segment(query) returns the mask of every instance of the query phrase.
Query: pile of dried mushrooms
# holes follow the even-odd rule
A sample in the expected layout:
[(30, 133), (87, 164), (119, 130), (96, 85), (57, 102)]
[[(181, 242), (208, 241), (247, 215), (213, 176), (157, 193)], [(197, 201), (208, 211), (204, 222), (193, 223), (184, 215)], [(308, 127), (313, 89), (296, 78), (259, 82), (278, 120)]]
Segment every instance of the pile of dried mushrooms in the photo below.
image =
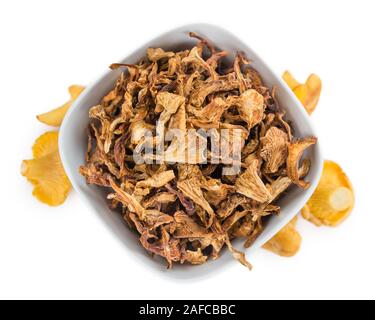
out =
[[(233, 247), (231, 241), (236, 238), (243, 238), (248, 248), (261, 232), (265, 217), (278, 214), (280, 210), (275, 201), (293, 184), (305, 189), (309, 187), (309, 183), (303, 180), (310, 170), (310, 161), (301, 159), (304, 150), (316, 143), (316, 138), (296, 139), (289, 123), (284, 120), (284, 113), (278, 105), (271, 90), (265, 86), (258, 72), (252, 68), (244, 54), (238, 53), (231, 65), (225, 62), (228, 52), (218, 50), (213, 44), (192, 32), (190, 36), (197, 39), (197, 44), (190, 50), (176, 52), (166, 51), (160, 48), (149, 48), (145, 59), (134, 65), (126, 64), (113, 64), (112, 69), (124, 69), (113, 90), (104, 97), (100, 104), (91, 108), (88, 114), (92, 120), (88, 129), (88, 146), (86, 164), (80, 168), (80, 172), (86, 179), (87, 183), (109, 188), (111, 192), (108, 197), (111, 208), (121, 210), (123, 217), (130, 227), (138, 232), (142, 246), (151, 253), (165, 258), (170, 268), (176, 262), (198, 265), (206, 262), (209, 258), (217, 259), (225, 246), (236, 260), (251, 269), (244, 254)], [(220, 129), (235, 129), (241, 133), (240, 172), (235, 175), (225, 175), (223, 169), (229, 162), (203, 163), (203, 158), (199, 155), (187, 162), (174, 152), (167, 152), (174, 142), (165, 143), (165, 161), (138, 164), (134, 161), (133, 152), (144, 143), (146, 130), (156, 133), (152, 144), (155, 148), (158, 141), (157, 133), (162, 129), (176, 128), (184, 132), (193, 129), (216, 129), (220, 136)]]

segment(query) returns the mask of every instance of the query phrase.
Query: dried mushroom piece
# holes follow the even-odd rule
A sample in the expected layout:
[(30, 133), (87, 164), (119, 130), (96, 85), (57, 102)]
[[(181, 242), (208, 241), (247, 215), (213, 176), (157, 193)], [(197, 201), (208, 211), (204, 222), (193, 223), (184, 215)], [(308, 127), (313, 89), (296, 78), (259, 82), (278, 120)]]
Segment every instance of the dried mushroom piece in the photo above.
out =
[(188, 262), (193, 265), (199, 265), (203, 264), (207, 262), (208, 257), (204, 255), (200, 247), (199, 249), (198, 247), (197, 251), (186, 250), (182, 253), (181, 262), (182, 264), (186, 262)]
[(58, 148), (58, 132), (47, 132), (38, 138), (33, 145), (33, 160), (23, 160), (21, 168), (21, 174), (26, 177), (29, 182), (34, 185), (33, 195), (42, 202), (51, 206), (58, 206), (64, 202), (71, 188), (71, 183), (66, 175), (60, 159)]
[(58, 127), (60, 126), (65, 116), (65, 115), (73, 103), (83, 91), (85, 87), (77, 85), (71, 85), (68, 90), (71, 97), (71, 99), (63, 105), (53, 110), (37, 116), (37, 119), (41, 122), (48, 125)]
[(145, 209), (154, 208), (160, 208), (161, 205), (166, 204), (173, 203), (177, 200), (177, 196), (168, 192), (160, 192), (148, 198), (143, 200), (141, 204)]
[(213, 210), (208, 202), (205, 198), (199, 180), (195, 177), (193, 178), (187, 179), (183, 181), (179, 181), (177, 184), (178, 189), (187, 197), (206, 211), (208, 215), (208, 219), (203, 218), (202, 221), (207, 227), (211, 227), (215, 214)]
[(332, 161), (325, 161), (321, 179), (317, 188), (305, 207), (302, 211), (302, 216), (313, 223), (318, 226), (324, 225), (331, 226), (336, 226), (344, 221), (348, 217), (352, 210), (354, 205), (354, 194), (352, 185), (350, 181), (339, 165)]
[(291, 73), (290, 71), (285, 71), (282, 77), (283, 79), (287, 84), (290, 88), (290, 89), (294, 90), (296, 87), (300, 85), (300, 84), (294, 77)]
[(150, 177), (144, 180), (140, 181), (136, 184), (136, 187), (143, 188), (158, 188), (162, 187), (174, 179), (175, 179), (175, 175), (172, 169), (168, 171), (165, 171), (157, 173)]
[(214, 99), (206, 106), (202, 109), (195, 110), (195, 109), (192, 110), (194, 114), (194, 118), (188, 120), (196, 127), (201, 128), (218, 128), (220, 124), (220, 120), (223, 114), (229, 107), (228, 103), (226, 103), (223, 99), (219, 97)]
[(235, 248), (230, 241), (241, 237), (249, 247), (263, 230), (264, 217), (278, 214), (280, 209), (274, 202), (294, 183), (301, 185), (309, 170), (308, 160), (299, 161), (306, 146), (304, 140), (293, 142), (292, 125), (285, 121), (283, 111), (277, 104), (274, 91), (267, 88), (256, 70), (251, 67), (251, 62), (240, 52), (230, 64), (229, 52), (223, 51), (195, 33), (190, 34), (198, 43), (191, 50), (167, 51), (161, 48), (148, 48), (143, 60), (136, 64), (113, 64), (110, 68), (124, 70), (113, 88), (89, 113), (91, 120), (88, 131), (88, 145), (85, 165), (80, 168), (80, 172), (89, 184), (94, 184), (110, 190), (108, 196), (110, 208), (119, 210), (128, 225), (138, 234), (141, 245), (149, 252), (165, 259), (170, 269), (174, 263), (202, 264), (211, 259), (218, 259), (225, 247), (242, 265), (252, 269), (244, 254)]
[(173, 234), (175, 238), (208, 238), (212, 237), (212, 233), (210, 233), (207, 229), (200, 225), (192, 218), (182, 211), (177, 211), (174, 215), (174, 219), (176, 224), (174, 233)]
[(291, 257), (297, 254), (301, 246), (302, 239), (300, 235), (296, 229), (296, 224), (298, 219), (297, 216), (290, 222), (269, 241), (263, 246), (263, 248), (283, 257)]
[(238, 97), (232, 97), (228, 98), (228, 103), (237, 107), (241, 119), (246, 122), (249, 129), (253, 128), (253, 127), (261, 122), (263, 118), (265, 106), (264, 101), (264, 97), (254, 89), (251, 89), (244, 92)]
[(312, 114), (318, 104), (322, 88), (322, 84), (321, 80), (317, 75), (313, 74), (310, 75), (304, 84), (299, 83), (288, 70), (283, 75), (284, 80), (292, 90), (297, 97), (303, 105), (308, 113)]
[(288, 136), (285, 132), (281, 130), (276, 127), (271, 127), (266, 133), (265, 137), (261, 138), (262, 146), (261, 152), (260, 154), (265, 162), (265, 173), (276, 173), (279, 169), (285, 162), (288, 154)]
[(300, 179), (299, 170), (299, 164), (302, 156), (305, 150), (313, 145), (317, 144), (317, 139), (314, 137), (304, 139), (295, 141), (296, 142), (289, 143), (288, 147), (287, 170), (288, 177), (292, 180), (293, 183), (302, 188), (305, 189), (309, 188), (310, 184)]
[(164, 58), (171, 58), (175, 56), (175, 53), (173, 52), (165, 52), (163, 49), (159, 48), (148, 48), (147, 51), (147, 57), (150, 61), (155, 62)]
[(235, 185), (237, 192), (244, 195), (249, 198), (259, 202), (263, 203), (267, 202), (271, 200), (272, 196), (267, 188), (259, 176), (258, 171), (259, 161), (255, 159), (251, 161), (251, 162), (245, 172), (237, 178)]
[(115, 192), (115, 194), (112, 194), (107, 197), (110, 198), (114, 198), (118, 201), (122, 203), (130, 212), (133, 212), (137, 214), (140, 220), (145, 220), (146, 214), (146, 210), (138, 201), (134, 196), (121, 189), (113, 180), (114, 179), (110, 178), (109, 181), (111, 187)]

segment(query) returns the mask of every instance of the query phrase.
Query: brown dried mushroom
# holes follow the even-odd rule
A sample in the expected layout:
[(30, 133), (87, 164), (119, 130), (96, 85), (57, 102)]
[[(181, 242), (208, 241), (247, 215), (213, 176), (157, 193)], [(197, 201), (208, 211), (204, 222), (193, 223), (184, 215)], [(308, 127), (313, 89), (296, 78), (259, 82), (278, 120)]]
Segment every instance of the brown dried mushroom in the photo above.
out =
[[(309, 170), (309, 161), (300, 159), (305, 149), (316, 143), (316, 138), (294, 139), (289, 122), (284, 120), (284, 113), (277, 104), (273, 92), (263, 84), (261, 77), (242, 53), (237, 54), (232, 66), (228, 68), (227, 52), (218, 50), (208, 41), (192, 33), (199, 42), (192, 49), (178, 52), (166, 51), (160, 48), (149, 48), (144, 59), (137, 64), (112, 64), (111, 69), (125, 68), (115, 86), (102, 100), (100, 104), (92, 107), (88, 115), (92, 120), (88, 129), (88, 147), (85, 165), (80, 168), (80, 172), (89, 184), (94, 184), (112, 190), (108, 197), (110, 207), (121, 211), (125, 220), (137, 233), (143, 247), (152, 254), (163, 257), (171, 268), (174, 262), (198, 265), (217, 258), (225, 246), (232, 253), (233, 257), (247, 267), (251, 268), (244, 255), (233, 247), (231, 240), (238, 238), (244, 239), (246, 247), (250, 245), (262, 231), (265, 216), (278, 214), (280, 210), (275, 201), (293, 184), (303, 188), (308, 188), (308, 182), (303, 181)], [(143, 162), (138, 161), (135, 155), (142, 155)], [(217, 154), (214, 149), (219, 145), (221, 153)], [(205, 139), (205, 133), (209, 133), (211, 140)], [(169, 135), (175, 131), (181, 136)]]

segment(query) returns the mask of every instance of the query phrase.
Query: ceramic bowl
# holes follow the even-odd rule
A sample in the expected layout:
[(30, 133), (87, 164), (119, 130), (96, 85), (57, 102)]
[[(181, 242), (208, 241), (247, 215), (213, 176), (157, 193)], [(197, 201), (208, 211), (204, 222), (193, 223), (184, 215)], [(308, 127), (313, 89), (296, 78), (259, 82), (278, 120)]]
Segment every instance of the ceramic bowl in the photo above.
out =
[[(80, 166), (84, 164), (84, 159), (87, 146), (86, 128), (89, 122), (88, 112), (89, 108), (99, 103), (101, 99), (114, 85), (121, 72), (108, 70), (88, 87), (75, 102), (67, 114), (60, 129), (59, 144), (62, 162), (68, 176), (76, 192), (95, 214), (99, 215), (103, 221), (128, 249), (129, 259), (139, 258), (140, 263), (150, 264), (150, 269), (160, 270), (174, 276), (185, 278), (197, 277), (222, 268), (229, 263), (237, 263), (227, 251), (223, 252), (222, 257), (216, 261), (212, 261), (202, 266), (180, 266), (176, 264), (173, 270), (166, 271), (165, 263), (161, 263), (160, 259), (152, 258), (145, 251), (139, 242), (137, 235), (127, 227), (120, 214), (109, 209), (107, 205), (105, 193), (98, 187), (87, 185), (84, 178), (78, 172)], [(159, 47), (168, 50), (191, 48), (197, 41), (189, 37), (188, 32), (193, 31), (211, 40), (220, 49), (233, 53), (243, 51), (253, 62), (252, 66), (259, 72), (268, 87), (277, 87), (277, 101), (287, 113), (286, 118), (292, 122), (297, 137), (317, 136), (308, 114), (293, 93), (279, 76), (275, 74), (259, 56), (245, 43), (229, 32), (219, 27), (205, 24), (193, 24), (174, 29), (148, 42), (124, 58), (122, 62), (135, 63), (145, 56), (146, 48), (151, 47)], [(251, 262), (251, 254), (271, 238), (298, 213), (313, 193), (319, 181), (322, 170), (323, 162), (319, 143), (309, 149), (305, 156), (311, 159), (311, 170), (306, 179), (312, 183), (308, 191), (293, 187), (280, 199), (281, 215), (270, 218), (261, 234), (250, 248), (244, 250)], [(240, 243), (235, 243), (240, 250)]]

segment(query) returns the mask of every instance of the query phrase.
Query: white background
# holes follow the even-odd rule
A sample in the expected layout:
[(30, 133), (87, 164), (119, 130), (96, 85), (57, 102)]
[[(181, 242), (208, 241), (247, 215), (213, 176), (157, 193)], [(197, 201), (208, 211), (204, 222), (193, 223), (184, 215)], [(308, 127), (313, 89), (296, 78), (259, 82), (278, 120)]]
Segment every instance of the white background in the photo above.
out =
[[(1, 139), (0, 176), (0, 298), (113, 298), (117, 299), (142, 298), (212, 299), (311, 298), (375, 298), (375, 260), (374, 256), (375, 234), (374, 184), (374, 144), (375, 116), (374, 93), (375, 88), (374, 1), (182, 1), (87, 1), (13, 1), (0, 3), (0, 75), (1, 109), (0, 135)], [(88, 210), (73, 191), (63, 207), (49, 208), (31, 197), (32, 187), (19, 173), (21, 161), (31, 156), (31, 147), (35, 139), (49, 128), (37, 122), (35, 115), (58, 106), (68, 98), (66, 89), (71, 83), (85, 84), (91, 81), (109, 65), (158, 34), (180, 25), (194, 22), (205, 22), (217, 24), (235, 33), (252, 47), (280, 74), (288, 68), (302, 81), (313, 71), (322, 77), (324, 87), (320, 104), (313, 116), (324, 151), (325, 158), (339, 162), (352, 180), (356, 193), (356, 207), (349, 219), (337, 229), (317, 228), (301, 219), (298, 226), (304, 240), (300, 254), (291, 259), (281, 258), (261, 249), (249, 258), (256, 268), (250, 273), (235, 261), (220, 273), (198, 281), (178, 281), (153, 271), (151, 266), (139, 263), (92, 212)]]

